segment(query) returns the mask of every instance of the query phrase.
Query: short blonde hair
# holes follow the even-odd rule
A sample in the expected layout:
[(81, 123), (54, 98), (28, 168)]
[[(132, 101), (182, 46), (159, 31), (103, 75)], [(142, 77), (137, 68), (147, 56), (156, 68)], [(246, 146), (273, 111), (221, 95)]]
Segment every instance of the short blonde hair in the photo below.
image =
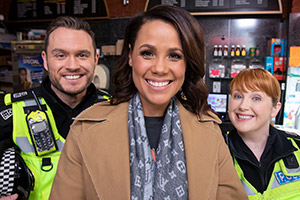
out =
[(280, 97), (281, 93), (280, 85), (277, 79), (268, 71), (264, 69), (258, 68), (256, 69), (245, 69), (240, 72), (231, 82), (230, 87), (231, 93), (233, 88), (233, 87), (242, 92), (246, 92), (246, 87), (248, 90), (255, 91), (260, 91), (264, 92), (268, 96), (272, 98), (272, 102), (274, 106), (280, 101)]

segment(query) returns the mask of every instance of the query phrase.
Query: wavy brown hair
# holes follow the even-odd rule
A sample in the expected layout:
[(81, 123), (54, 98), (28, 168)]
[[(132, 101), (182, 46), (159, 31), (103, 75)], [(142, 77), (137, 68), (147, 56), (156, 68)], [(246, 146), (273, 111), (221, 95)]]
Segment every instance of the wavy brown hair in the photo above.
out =
[(120, 58), (116, 63), (114, 73), (112, 76), (112, 84), (116, 87), (112, 98), (110, 102), (113, 105), (128, 101), (136, 94), (137, 90), (134, 84), (132, 76), (132, 68), (128, 65), (130, 49), (129, 46), (133, 49), (140, 29), (146, 23), (153, 20), (161, 20), (170, 24), (173, 26), (179, 35), (183, 50), (184, 56), (186, 59), (186, 65), (185, 80), (182, 86), (182, 91), (187, 98), (182, 98), (181, 91), (176, 94), (176, 96), (187, 110), (198, 115), (205, 114), (210, 110), (210, 106), (208, 106), (207, 99), (209, 91), (203, 79), (205, 72), (205, 68), (204, 64), (205, 60), (205, 46), (201, 30), (199, 24), (195, 18), (189, 14), (189, 12), (182, 8), (173, 6), (161, 5), (153, 8), (145, 12), (140, 12), (133, 17), (126, 26), (124, 42), (122, 53)]

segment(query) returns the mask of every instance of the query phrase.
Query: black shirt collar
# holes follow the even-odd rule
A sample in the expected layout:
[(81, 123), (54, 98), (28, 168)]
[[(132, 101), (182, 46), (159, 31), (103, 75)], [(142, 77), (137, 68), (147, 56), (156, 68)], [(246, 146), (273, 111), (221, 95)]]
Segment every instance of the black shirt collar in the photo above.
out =
[[(71, 108), (60, 99), (51, 88), (51, 83), (49, 77), (47, 76), (44, 80), (42, 84), (43, 96), (48, 104), (54, 104), (58, 103), (60, 105), (64, 108), (70, 110), (78, 110), (76, 109), (82, 110), (83, 107), (87, 107), (85, 105), (88, 100), (88, 102), (90, 101), (95, 102), (97, 101), (97, 97), (96, 86), (95, 88), (94, 84), (90, 84), (87, 89), (86, 95), (85, 95), (83, 100), (73, 109)], [(89, 105), (87, 106), (90, 106), (90, 102)]]
[[(271, 149), (273, 150), (273, 154), (272, 158), (274, 159), (278, 158), (278, 159), (291, 153), (292, 152), (297, 150), (293, 145), (291, 141), (287, 139), (287, 138), (284, 132), (279, 130), (274, 127), (270, 125), (270, 130), (269, 135), (264, 152), (264, 153), (270, 150)], [(230, 149), (234, 156), (238, 157), (239, 159), (248, 160), (249, 156), (249, 155), (253, 154), (246, 144), (243, 142), (242, 138), (238, 134), (236, 129), (234, 129), (234, 130), (230, 132), (228, 137), (229, 145)]]

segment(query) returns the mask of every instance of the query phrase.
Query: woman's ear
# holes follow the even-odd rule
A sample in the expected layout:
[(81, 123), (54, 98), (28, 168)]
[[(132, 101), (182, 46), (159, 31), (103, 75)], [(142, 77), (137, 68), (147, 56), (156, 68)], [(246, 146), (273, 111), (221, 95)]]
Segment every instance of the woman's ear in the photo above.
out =
[(276, 116), (278, 113), (281, 107), (281, 103), (280, 102), (276, 102), (278, 103), (274, 106), (273, 105), (271, 116), (271, 118), (277, 117)]
[(129, 48), (130, 52), (129, 50), (129, 56), (128, 54), (129, 58), (128, 62), (129, 66), (133, 67), (132, 66), (132, 49), (130, 44), (129, 43)]

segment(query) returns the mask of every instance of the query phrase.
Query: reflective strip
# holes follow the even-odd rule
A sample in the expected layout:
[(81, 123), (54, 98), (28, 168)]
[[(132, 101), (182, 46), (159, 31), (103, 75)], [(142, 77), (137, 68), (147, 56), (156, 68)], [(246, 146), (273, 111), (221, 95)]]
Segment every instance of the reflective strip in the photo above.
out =
[(300, 167), (299, 167), (295, 169), (292, 169), (286, 168), (286, 171), (289, 173), (299, 173), (300, 171)]
[[(27, 153), (35, 153), (35, 151), (33, 145), (31, 145), (27, 137), (17, 137), (16, 140), (17, 145), (19, 146), (22, 152)], [(64, 145), (64, 143), (60, 140), (56, 140), (57, 148), (58, 146), (58, 151), (60, 151), (61, 152)]]
[(241, 182), (248, 196), (253, 195), (255, 195), (255, 193), (242, 179)]
[(98, 100), (105, 100), (109, 101), (110, 100), (110, 96), (104, 95), (98, 95)]
[[(29, 100), (24, 100), (25, 106), (36, 106), (37, 104), (35, 100), (33, 99), (27, 99)], [(42, 105), (41, 99), (39, 98), (38, 98), (41, 105)]]
[(58, 151), (62, 151), (62, 149), (64, 145), (64, 143), (60, 140), (56, 140), (57, 148), (58, 146)]
[(20, 148), (22, 152), (27, 153), (35, 153), (34, 147), (31, 145), (27, 137), (16, 137), (16, 142), (17, 144)]

